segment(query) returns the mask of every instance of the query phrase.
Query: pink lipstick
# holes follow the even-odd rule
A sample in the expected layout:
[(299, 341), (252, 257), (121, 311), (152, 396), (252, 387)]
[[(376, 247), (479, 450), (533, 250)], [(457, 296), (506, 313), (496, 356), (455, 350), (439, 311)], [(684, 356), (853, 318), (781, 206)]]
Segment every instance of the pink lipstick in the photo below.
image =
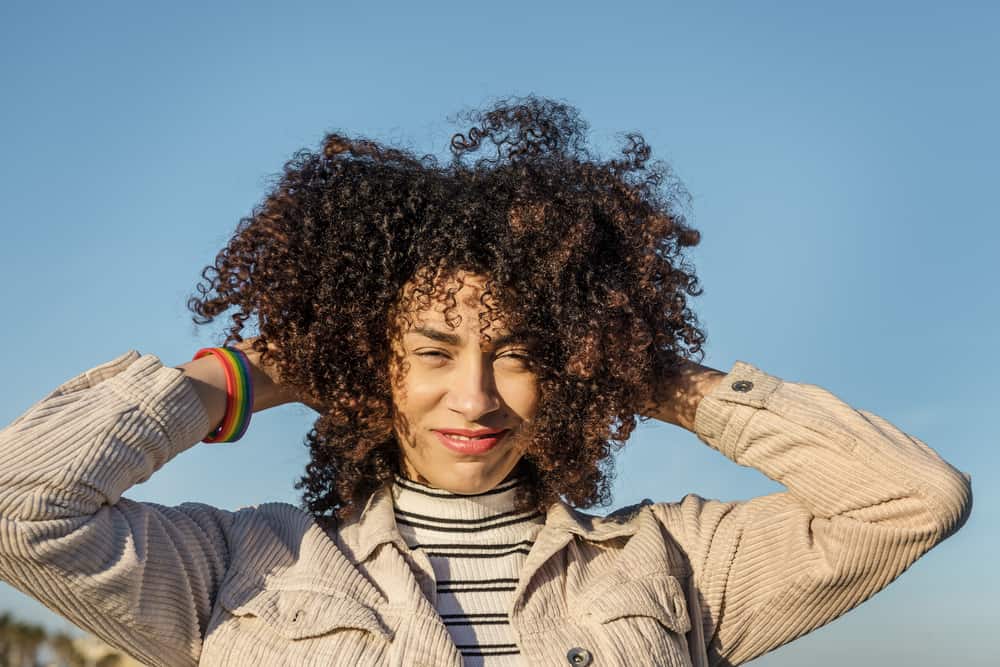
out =
[[(457, 453), (473, 455), (482, 454), (490, 450), (507, 434), (509, 430), (496, 431), (485, 429), (477, 432), (460, 429), (434, 430), (439, 440), (444, 446)], [(465, 438), (455, 436), (470, 436)], [(475, 436), (476, 432), (482, 435)]]

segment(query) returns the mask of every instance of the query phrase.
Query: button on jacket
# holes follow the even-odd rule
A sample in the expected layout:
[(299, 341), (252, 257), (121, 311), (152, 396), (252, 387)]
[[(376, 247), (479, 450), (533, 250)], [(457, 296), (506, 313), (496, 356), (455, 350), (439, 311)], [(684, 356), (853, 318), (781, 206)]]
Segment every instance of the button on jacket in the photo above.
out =
[[(191, 384), (180, 371), (133, 351), (68, 381), (0, 433), (0, 577), (115, 646), (151, 665), (331, 665), (460, 666), (461, 658), (434, 607), (435, 576), (423, 552), (410, 552), (396, 529), (389, 486), (379, 488), (348, 522), (317, 518), (290, 504), (270, 503), (231, 512), (192, 502), (173, 507), (132, 501), (121, 495), (198, 441), (212, 428)], [(870, 597), (963, 523), (971, 506), (970, 482), (922, 442), (874, 414), (853, 408), (819, 386), (784, 381), (738, 360), (720, 384), (699, 403), (694, 428), (697, 437), (738, 464), (755, 467), (788, 490), (743, 502), (721, 502), (690, 495), (677, 502), (645, 502), (601, 518), (556, 502), (526, 559), (509, 611), (510, 628), (526, 665), (674, 666), (743, 663), (824, 624)]]

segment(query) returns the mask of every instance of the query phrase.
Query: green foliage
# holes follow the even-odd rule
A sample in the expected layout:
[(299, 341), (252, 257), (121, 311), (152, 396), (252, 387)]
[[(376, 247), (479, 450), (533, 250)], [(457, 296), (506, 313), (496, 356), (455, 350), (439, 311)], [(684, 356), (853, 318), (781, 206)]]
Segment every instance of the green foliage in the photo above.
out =
[(47, 639), (47, 634), (43, 627), (15, 620), (10, 614), (4, 613), (0, 618), (0, 667), (35, 667), (40, 662), (38, 658), (40, 649)]
[(108, 653), (95, 663), (87, 661), (76, 645), (72, 636), (60, 632), (49, 635), (42, 626), (17, 620), (9, 613), (0, 613), (0, 667), (38, 667), (43, 664), (42, 659), (43, 650), (50, 663), (60, 667), (118, 667), (124, 663), (123, 657), (117, 653)]

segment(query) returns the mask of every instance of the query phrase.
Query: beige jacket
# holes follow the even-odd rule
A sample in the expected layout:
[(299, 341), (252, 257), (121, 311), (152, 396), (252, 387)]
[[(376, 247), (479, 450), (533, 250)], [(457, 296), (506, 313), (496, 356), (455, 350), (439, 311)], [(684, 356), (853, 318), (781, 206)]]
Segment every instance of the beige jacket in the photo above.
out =
[[(0, 433), (0, 577), (115, 646), (151, 665), (247, 665), (458, 666), (462, 661), (435, 609), (432, 569), (422, 552), (410, 553), (395, 528), (391, 499), (385, 488), (373, 495), (360, 515), (340, 526), (317, 520), (294, 506), (277, 502), (230, 512), (194, 502), (172, 507), (131, 501), (121, 495), (198, 441), (212, 427), (189, 381), (154, 357), (131, 352), (68, 381)], [(819, 386), (784, 381), (738, 361), (718, 387), (699, 404), (695, 426), (697, 437), (735, 462), (755, 468), (786, 486), (787, 491), (743, 502), (721, 502), (688, 495), (679, 502), (642, 504), (603, 518), (555, 504), (525, 563), (508, 617), (525, 665), (669, 666), (743, 663), (828, 622), (877, 592), (963, 523), (971, 506), (970, 481), (921, 442), (870, 412), (855, 410)]]

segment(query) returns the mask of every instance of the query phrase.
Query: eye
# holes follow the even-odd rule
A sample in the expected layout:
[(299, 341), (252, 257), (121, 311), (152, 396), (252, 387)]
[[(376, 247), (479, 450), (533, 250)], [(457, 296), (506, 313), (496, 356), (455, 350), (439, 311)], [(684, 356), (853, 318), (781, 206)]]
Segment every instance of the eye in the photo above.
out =
[(499, 359), (509, 359), (520, 365), (526, 366), (530, 366), (532, 362), (532, 359), (531, 355), (525, 352), (511, 352), (500, 356)]
[(423, 352), (418, 352), (416, 356), (427, 357), (436, 357), (447, 358), (447, 355), (445, 353), (438, 351), (425, 351)]

